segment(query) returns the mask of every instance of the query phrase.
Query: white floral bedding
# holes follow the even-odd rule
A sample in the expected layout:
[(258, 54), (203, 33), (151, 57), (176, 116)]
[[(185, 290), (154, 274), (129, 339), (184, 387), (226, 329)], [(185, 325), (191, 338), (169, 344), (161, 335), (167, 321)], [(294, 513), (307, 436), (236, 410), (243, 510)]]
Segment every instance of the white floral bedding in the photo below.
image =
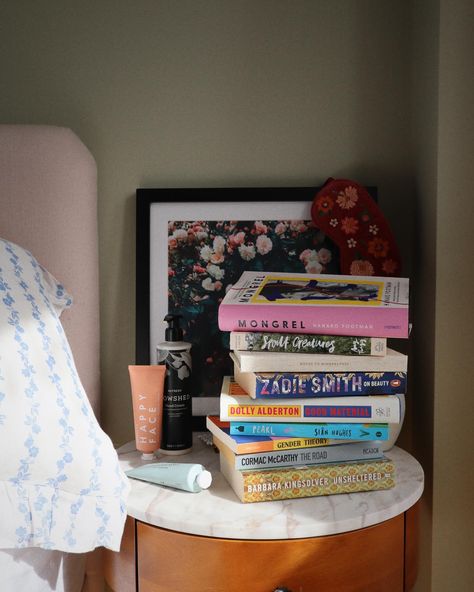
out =
[(0, 548), (38, 547), (80, 553), (102, 546), (118, 551), (126, 515), (125, 503), (129, 487), (127, 479), (120, 470), (116, 453), (110, 440), (98, 424), (76, 370), (72, 354), (59, 318), (60, 312), (72, 302), (62, 286), (24, 249), (0, 238), (0, 510)]

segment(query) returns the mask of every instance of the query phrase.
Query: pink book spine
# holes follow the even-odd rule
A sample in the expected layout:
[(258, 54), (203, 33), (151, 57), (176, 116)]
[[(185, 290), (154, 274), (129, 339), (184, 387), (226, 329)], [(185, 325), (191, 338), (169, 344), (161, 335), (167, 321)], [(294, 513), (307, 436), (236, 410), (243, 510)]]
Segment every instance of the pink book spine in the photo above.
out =
[(310, 307), (294, 305), (238, 305), (228, 304), (220, 306), (218, 316), (219, 328), (223, 331), (265, 331), (274, 332), (301, 333), (376, 337), (399, 338), (408, 338), (408, 307), (378, 308), (369, 308), (346, 306), (342, 307)]

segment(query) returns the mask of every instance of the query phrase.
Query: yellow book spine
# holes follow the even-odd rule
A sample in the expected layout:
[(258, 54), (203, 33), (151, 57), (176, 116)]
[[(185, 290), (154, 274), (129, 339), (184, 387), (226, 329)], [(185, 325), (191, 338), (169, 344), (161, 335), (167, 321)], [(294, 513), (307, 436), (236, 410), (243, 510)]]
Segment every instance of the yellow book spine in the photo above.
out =
[(276, 470), (242, 472), (243, 489), (240, 496), (243, 502), (250, 503), (255, 502), (349, 493), (390, 489), (395, 485), (393, 462), (386, 460), (378, 461), (319, 466)]

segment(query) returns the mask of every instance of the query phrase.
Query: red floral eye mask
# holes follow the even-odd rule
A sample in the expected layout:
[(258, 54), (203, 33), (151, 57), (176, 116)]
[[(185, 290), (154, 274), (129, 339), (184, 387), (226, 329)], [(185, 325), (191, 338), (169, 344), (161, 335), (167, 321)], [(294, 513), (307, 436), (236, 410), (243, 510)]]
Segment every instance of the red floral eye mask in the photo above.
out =
[(364, 187), (353, 181), (341, 179), (329, 179), (316, 195), (313, 201), (311, 212), (313, 223), (338, 245), (340, 252), (340, 274), (387, 276), (401, 276), (401, 262), (398, 248), (388, 223), (376, 203)]

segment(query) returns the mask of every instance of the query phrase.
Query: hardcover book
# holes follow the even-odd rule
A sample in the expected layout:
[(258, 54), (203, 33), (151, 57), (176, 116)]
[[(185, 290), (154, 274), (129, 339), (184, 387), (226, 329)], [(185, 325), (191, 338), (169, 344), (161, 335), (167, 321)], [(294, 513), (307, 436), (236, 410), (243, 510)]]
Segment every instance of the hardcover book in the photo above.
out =
[(273, 468), (307, 466), (317, 464), (337, 463), (379, 459), (383, 457), (383, 452), (378, 444), (374, 442), (357, 443), (347, 443), (321, 447), (310, 448), (299, 450), (262, 452), (247, 454), (236, 454), (215, 436), (213, 436), (214, 444), (236, 470), (250, 470), (258, 468), (267, 469)]
[(320, 423), (277, 423), (255, 422), (244, 422), (230, 421), (230, 435), (269, 436), (303, 437), (324, 438), (329, 438), (332, 440), (360, 440), (364, 441), (377, 440), (387, 440), (389, 436), (389, 424), (354, 424), (336, 423), (332, 424)]
[(356, 356), (321, 354), (300, 354), (296, 355), (279, 352), (272, 353), (257, 351), (234, 351), (229, 354), (241, 372), (312, 372), (316, 371), (323, 372), (352, 372), (356, 371), (369, 373), (392, 372), (406, 372), (408, 356), (392, 349), (387, 349), (387, 355), (382, 357), (368, 356)]
[(379, 337), (407, 338), (409, 331), (408, 309), (409, 299), (409, 282), (407, 278), (400, 278), (288, 273), (258, 272), (246, 271), (226, 294), (218, 309), (219, 328), (224, 331), (257, 331)]
[(271, 372), (267, 373), (259, 372), (241, 372), (237, 364), (234, 364), (234, 380), (239, 384), (243, 391), (252, 398), (260, 398), (273, 399), (285, 397), (301, 398), (318, 396), (324, 397), (360, 395), (401, 394), (406, 392), (407, 372), (283, 372)]
[(220, 453), (220, 470), (238, 497), (242, 502), (247, 503), (338, 494), (391, 489), (395, 484), (395, 466), (390, 460), (386, 459), (349, 463), (314, 465), (310, 466), (273, 469), (261, 469), (245, 471), (240, 471), (235, 469), (225, 455)]
[(318, 446), (325, 446), (333, 443), (337, 443), (337, 441), (324, 438), (302, 438), (284, 437), (264, 436), (230, 435), (229, 422), (223, 422), (216, 416), (207, 416), (206, 421), (206, 425), (210, 432), (220, 440), (226, 444), (230, 450), (237, 454), (250, 453), (264, 451), (283, 451), (301, 448), (306, 448)]
[(399, 423), (401, 415), (401, 403), (396, 395), (336, 397), (332, 398), (290, 399), (281, 399), (277, 401), (270, 401), (259, 399), (253, 399), (246, 395), (239, 395), (233, 396), (222, 393), (220, 399), (220, 420), (225, 421), (237, 421), (242, 422), (249, 421), (315, 423)]
[(232, 331), (230, 335), (230, 350), (252, 351), (318, 354), (345, 355), (385, 356), (387, 348), (387, 338), (373, 337), (330, 335), (321, 335), (260, 332), (242, 332)]

